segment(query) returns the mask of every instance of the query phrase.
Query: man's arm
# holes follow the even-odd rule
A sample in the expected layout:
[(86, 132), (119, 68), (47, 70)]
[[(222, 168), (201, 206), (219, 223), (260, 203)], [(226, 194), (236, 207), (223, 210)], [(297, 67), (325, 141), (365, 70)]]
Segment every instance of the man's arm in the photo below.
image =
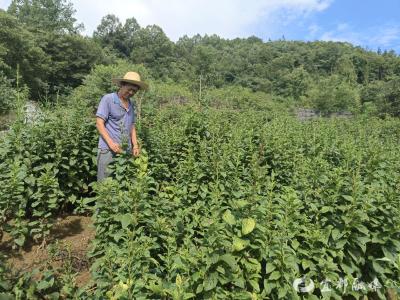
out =
[(131, 134), (132, 148), (132, 152), (134, 156), (138, 156), (140, 154), (140, 150), (137, 139), (135, 124), (134, 126), (133, 124)]
[(98, 117), (96, 119), (96, 126), (99, 132), (99, 133), (108, 145), (111, 150), (116, 153), (122, 153), (122, 151), (119, 144), (115, 143), (111, 138), (108, 133), (105, 127), (105, 122), (102, 118)]

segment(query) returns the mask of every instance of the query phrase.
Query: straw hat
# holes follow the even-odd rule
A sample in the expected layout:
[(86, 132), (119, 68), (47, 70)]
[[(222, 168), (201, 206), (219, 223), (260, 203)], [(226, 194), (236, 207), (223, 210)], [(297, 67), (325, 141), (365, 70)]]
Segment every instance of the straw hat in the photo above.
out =
[(140, 75), (136, 72), (127, 72), (124, 76), (123, 78), (116, 78), (112, 79), (112, 82), (118, 85), (120, 85), (122, 81), (123, 82), (134, 84), (139, 86), (141, 90), (142, 89), (147, 90), (148, 88), (148, 84), (144, 83), (146, 82), (141, 81)]

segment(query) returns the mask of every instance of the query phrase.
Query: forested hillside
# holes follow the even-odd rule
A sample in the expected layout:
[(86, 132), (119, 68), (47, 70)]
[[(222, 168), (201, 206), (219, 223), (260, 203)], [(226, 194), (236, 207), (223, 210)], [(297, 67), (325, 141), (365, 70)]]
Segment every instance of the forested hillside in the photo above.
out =
[[(398, 116), (400, 112), (400, 57), (393, 51), (371, 51), (346, 43), (317, 41), (313, 42), (289, 41), (263, 41), (256, 37), (228, 40), (215, 35), (207, 36), (184, 36), (175, 42), (171, 41), (157, 24), (142, 28), (133, 16), (123, 23), (114, 15), (105, 15), (91, 38), (81, 34), (83, 25), (76, 22), (73, 6), (65, 1), (26, 0), (22, 1), (13, 0), (7, 11), (0, 11), (0, 58), (1, 92), (15, 86), (18, 69), (21, 77), (20, 86), (27, 85), (31, 98), (39, 101), (54, 100), (54, 95), (66, 94), (79, 85), (93, 67), (100, 64), (107, 65), (113, 64), (122, 59), (135, 64), (143, 64), (149, 71), (149, 79), (161, 82), (183, 86), (201, 98), (207, 90), (242, 86), (254, 92), (262, 92), (275, 99), (296, 106), (311, 107), (325, 112), (346, 110)], [(9, 106), (9, 97), (2, 97), (2, 111)]]

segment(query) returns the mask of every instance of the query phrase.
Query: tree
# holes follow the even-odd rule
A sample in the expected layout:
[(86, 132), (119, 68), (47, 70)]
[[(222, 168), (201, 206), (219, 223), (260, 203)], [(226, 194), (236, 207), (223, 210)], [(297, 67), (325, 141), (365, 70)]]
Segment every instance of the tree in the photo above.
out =
[(317, 83), (309, 92), (309, 98), (314, 108), (326, 113), (331, 112), (337, 112), (347, 110), (358, 110), (360, 102), (360, 97), (358, 89), (354, 86), (345, 81), (338, 75), (332, 75), (332, 76), (321, 79)]
[(17, 92), (15, 88), (13, 88), (12, 84), (12, 80), (6, 78), (2, 72), (0, 72), (0, 115), (7, 113), (13, 106)]
[(150, 25), (145, 28), (138, 30), (133, 39), (133, 47), (130, 58), (134, 64), (143, 64), (153, 70), (155, 76), (159, 78), (168, 77), (169, 71), (169, 64), (176, 59), (174, 59), (174, 50), (175, 46), (173, 42), (171, 42), (160, 27), (155, 25)]
[(7, 12), (15, 16), (21, 22), (32, 28), (63, 33), (77, 33), (84, 28), (82, 24), (76, 24), (76, 19), (74, 18), (75, 10), (73, 7), (72, 3), (65, 0), (12, 0)]
[(11, 16), (3, 11), (0, 11), (0, 70), (9, 78), (16, 78), (17, 69), (19, 68), (21, 79), (21, 85), (26, 84), (29, 88), (33, 97), (37, 96), (37, 92), (41, 90), (45, 87), (49, 70), (50, 60), (42, 48), (38, 46), (34, 35), (23, 27), (15, 17)]
[(119, 18), (114, 15), (110, 14), (103, 17), (99, 25), (96, 30), (93, 34), (93, 37), (97, 40), (105, 47), (109, 47), (116, 50), (120, 57), (124, 57), (125, 58), (129, 57), (132, 50), (134, 46), (136, 36), (138, 32), (141, 28), (136, 19), (132, 17), (127, 19), (124, 25), (120, 22)]
[(80, 36), (79, 34), (67, 34), (60, 32), (37, 29), (33, 32), (26, 30), (22, 24), (20, 24), (16, 18), (4, 12), (0, 11), (0, 72), (2, 71), (7, 78), (15, 79), (17, 68), (19, 68), (21, 79), (21, 85), (26, 84), (30, 91), (30, 96), (34, 99), (38, 100), (45, 95), (52, 95), (60, 92), (65, 93), (71, 88), (78, 86), (83, 78), (91, 69), (95, 64), (103, 62), (103, 50), (92, 39)]
[(283, 86), (281, 91), (283, 95), (291, 97), (295, 100), (300, 100), (301, 97), (306, 95), (311, 85), (312, 80), (310, 74), (305, 70), (303, 66), (299, 66), (301, 67), (296, 68), (291, 72), (283, 76), (282, 80)]
[(118, 45), (123, 38), (122, 25), (119, 18), (112, 14), (108, 14), (102, 18), (100, 23), (97, 27), (96, 31), (94, 31), (93, 36), (94, 39), (99, 41), (102, 46), (110, 46), (110, 47), (118, 50)]
[(135, 45), (135, 38), (141, 28), (137, 21), (133, 16), (132, 18), (128, 18), (122, 28), (122, 33), (123, 37), (122, 44), (120, 48), (120, 51), (126, 56), (124, 57), (129, 57)]
[(382, 108), (383, 112), (387, 113), (393, 116), (400, 117), (400, 76), (391, 76), (387, 82), (386, 83), (386, 91), (384, 105)]
[(368, 84), (362, 90), (361, 97), (364, 107), (369, 107), (372, 103), (376, 110), (377, 113), (383, 115), (400, 116), (400, 76), (393, 76), (387, 81), (381, 81), (377, 80)]
[(42, 36), (41, 43), (46, 53), (49, 57), (51, 62), (51, 67), (48, 73), (47, 81), (48, 91), (50, 94), (63, 93), (67, 92), (69, 89), (74, 88), (81, 84), (83, 79), (91, 70), (95, 65), (104, 61), (104, 55), (100, 46), (94, 40), (87, 37), (83, 37), (77, 34), (70, 34), (46, 33), (44, 32)]
[(350, 57), (345, 55), (339, 58), (336, 63), (335, 68), (335, 73), (340, 75), (347, 83), (351, 84), (355, 84), (357, 80), (357, 75), (352, 61)]

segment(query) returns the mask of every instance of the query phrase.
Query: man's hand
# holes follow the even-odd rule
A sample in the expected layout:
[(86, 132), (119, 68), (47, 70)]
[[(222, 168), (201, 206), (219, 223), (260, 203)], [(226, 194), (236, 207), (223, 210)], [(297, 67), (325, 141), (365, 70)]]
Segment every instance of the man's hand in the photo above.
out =
[(109, 144), (109, 146), (112, 152), (113, 151), (115, 153), (122, 153), (122, 149), (121, 149), (119, 144), (116, 143), (111, 141)]
[(138, 157), (140, 153), (140, 149), (139, 146), (133, 146), (132, 150), (132, 154), (136, 157), (137, 155)]
[(115, 143), (110, 137), (105, 127), (105, 122), (102, 118), (98, 117), (96, 119), (96, 126), (100, 134), (106, 142), (108, 145), (111, 151), (112, 151), (115, 153), (122, 153), (122, 150), (119, 144)]

